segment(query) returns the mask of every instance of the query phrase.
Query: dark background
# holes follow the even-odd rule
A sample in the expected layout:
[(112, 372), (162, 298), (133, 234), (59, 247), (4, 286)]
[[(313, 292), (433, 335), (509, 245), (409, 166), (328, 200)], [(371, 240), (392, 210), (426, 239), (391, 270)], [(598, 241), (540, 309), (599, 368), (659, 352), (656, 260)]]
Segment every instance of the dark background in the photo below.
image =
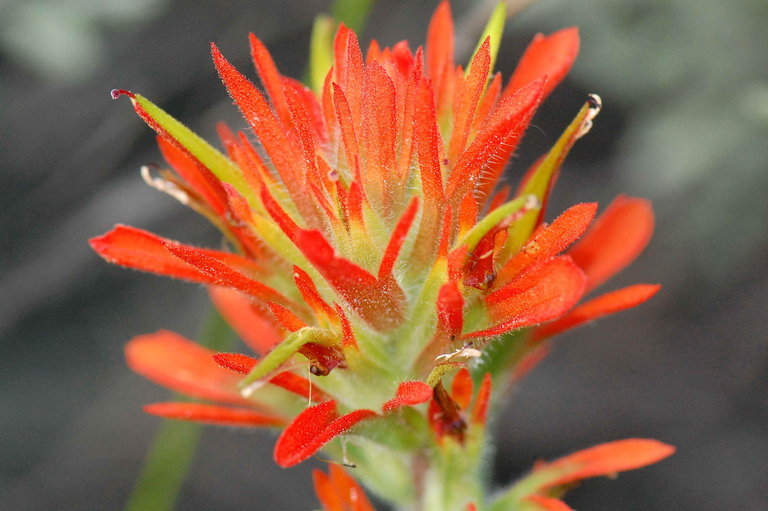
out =
[[(552, 216), (574, 202), (598, 200), (604, 205), (620, 192), (653, 199), (657, 214), (657, 234), (642, 258), (607, 287), (637, 282), (661, 282), (665, 288), (650, 303), (559, 338), (555, 351), (517, 390), (500, 421), (494, 476), (499, 485), (526, 471), (537, 458), (551, 458), (600, 442), (627, 437), (653, 437), (678, 446), (678, 454), (655, 467), (585, 484), (570, 495), (568, 502), (579, 510), (768, 510), (768, 274), (765, 269), (768, 238), (768, 4), (763, 0), (626, 0), (539, 0), (508, 23), (497, 67), (507, 76), (533, 34), (576, 24), (581, 28), (583, 50), (571, 75), (541, 110), (509, 172), (512, 181), (554, 141), (589, 91), (600, 93), (606, 105), (590, 134), (579, 142), (566, 164), (550, 210)], [(117, 87), (139, 91), (211, 140), (215, 120), (241, 124), (210, 63), (207, 44), (213, 40), (240, 69), (248, 70), (247, 32), (253, 31), (266, 42), (284, 75), (303, 75), (311, 20), (329, 7), (325, 1), (142, 1), (12, 0), (0, 4), (0, 236), (0, 508), (18, 510), (118, 510), (125, 502), (159, 421), (140, 412), (141, 404), (165, 399), (168, 394), (125, 369), (121, 347), (131, 336), (167, 327), (194, 338), (207, 311), (207, 297), (200, 287), (108, 266), (89, 250), (86, 240), (121, 222), (188, 242), (217, 247), (217, 232), (194, 214), (145, 186), (138, 175), (139, 165), (160, 161), (150, 130), (134, 115), (127, 100), (112, 102), (108, 91)], [(317, 506), (308, 481), (312, 462), (286, 472), (272, 464), (270, 435), (208, 428), (183, 492), (178, 509), (310, 509)], [(386, 45), (408, 37), (413, 48), (422, 43), (434, 2), (379, 0), (361, 41), (374, 37)], [(485, 5), (456, 1), (453, 9), (468, 53), (481, 29), (474, 20)]]

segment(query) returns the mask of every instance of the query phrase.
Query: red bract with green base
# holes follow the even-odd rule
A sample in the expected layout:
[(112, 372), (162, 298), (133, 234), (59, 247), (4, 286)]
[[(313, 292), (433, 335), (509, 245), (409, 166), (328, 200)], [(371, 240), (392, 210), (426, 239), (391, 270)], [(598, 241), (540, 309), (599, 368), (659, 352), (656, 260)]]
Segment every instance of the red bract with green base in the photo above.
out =
[(363, 53), (354, 32), (341, 25), (331, 43), (312, 50), (332, 63), (326, 74), (315, 73), (311, 88), (281, 75), (263, 43), (253, 34), (249, 42), (261, 89), (237, 69), (212, 45), (213, 64), (248, 125), (244, 132), (219, 125), (222, 153), (141, 95), (118, 89), (112, 96), (127, 96), (142, 119), (157, 132), (159, 146), (170, 167), (154, 177), (144, 168), (145, 180), (207, 217), (227, 239), (226, 250), (202, 249), (121, 225), (90, 243), (109, 262), (207, 285), (215, 305), (253, 353), (216, 353), (168, 331), (137, 337), (125, 348), (130, 367), (153, 381), (203, 401), (149, 404), (145, 411), (159, 416), (231, 426), (278, 428), (274, 459), (283, 468), (298, 464), (322, 450), (324, 457), (356, 468), (330, 467), (329, 475), (316, 471), (315, 486), (323, 508), (329, 511), (373, 509), (353, 477), (396, 508), (433, 511), (569, 509), (559, 498), (565, 488), (582, 479), (641, 467), (669, 456), (674, 448), (649, 439), (611, 442), (541, 465), (509, 487), (490, 494), (482, 467), (489, 443), (486, 420), (513, 383), (545, 355), (555, 334), (646, 301), (659, 287), (640, 283), (584, 301), (583, 297), (629, 263), (645, 248), (654, 227), (649, 202), (621, 196), (595, 220), (597, 204), (577, 204), (546, 225), (544, 209), (565, 157), (577, 139), (586, 134), (600, 108), (600, 98), (590, 95), (550, 151), (522, 176), (516, 192), (496, 185), (539, 105), (568, 72), (578, 52), (579, 36), (574, 27), (534, 39), (507, 84), (493, 70), (505, 16), (503, 7), (496, 9), (466, 69), (454, 63), (453, 23), (449, 4), (442, 2), (430, 22), (425, 47), (412, 50), (406, 41), (383, 49), (374, 40)]

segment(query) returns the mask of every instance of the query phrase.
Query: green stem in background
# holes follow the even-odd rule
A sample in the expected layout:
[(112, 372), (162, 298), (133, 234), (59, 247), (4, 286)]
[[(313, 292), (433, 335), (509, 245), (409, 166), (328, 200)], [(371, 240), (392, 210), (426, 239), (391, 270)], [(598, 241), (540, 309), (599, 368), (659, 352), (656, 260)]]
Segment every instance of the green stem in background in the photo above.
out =
[[(146, 456), (141, 472), (125, 509), (127, 511), (169, 511), (173, 509), (184, 480), (194, 458), (202, 432), (202, 424), (182, 421), (165, 420), (156, 435), (152, 445)], [(202, 330), (199, 344), (216, 351), (225, 351), (232, 347), (234, 338), (232, 331), (217, 311), (212, 310)], [(183, 400), (186, 398), (176, 395), (174, 400)]]
[(331, 9), (331, 14), (337, 20), (344, 23), (348, 27), (352, 29), (355, 33), (360, 34), (369, 16), (375, 0), (335, 0)]
[(313, 25), (310, 46), (310, 57), (307, 71), (303, 81), (309, 85), (320, 96), (326, 75), (333, 63), (334, 56), (333, 47), (334, 36), (340, 21), (353, 30), (359, 35), (369, 16), (375, 0), (335, 0), (331, 8), (331, 16), (321, 14), (317, 16)]

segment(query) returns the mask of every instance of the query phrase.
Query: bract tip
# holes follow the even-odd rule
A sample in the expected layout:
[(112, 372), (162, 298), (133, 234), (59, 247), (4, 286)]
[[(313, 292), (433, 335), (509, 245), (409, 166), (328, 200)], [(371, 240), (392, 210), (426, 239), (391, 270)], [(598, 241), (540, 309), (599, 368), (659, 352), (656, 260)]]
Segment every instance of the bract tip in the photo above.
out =
[(116, 100), (117, 99), (121, 96), (123, 95), (127, 95), (127, 96), (132, 99), (136, 96), (133, 93), (127, 90), (121, 89), (113, 89), (110, 93), (111, 97)]

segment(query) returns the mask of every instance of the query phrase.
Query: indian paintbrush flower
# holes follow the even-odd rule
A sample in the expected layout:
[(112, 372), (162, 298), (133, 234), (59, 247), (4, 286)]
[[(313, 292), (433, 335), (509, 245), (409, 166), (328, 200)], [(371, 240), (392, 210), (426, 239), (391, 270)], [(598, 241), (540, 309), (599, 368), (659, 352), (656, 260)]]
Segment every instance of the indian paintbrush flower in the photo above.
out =
[[(90, 242), (104, 259), (124, 266), (206, 284), (216, 307), (255, 354), (215, 353), (167, 330), (135, 338), (125, 347), (129, 367), (153, 381), (208, 403), (157, 403), (145, 410), (159, 416), (225, 425), (283, 428), (275, 448), (275, 461), (284, 468), (302, 462), (322, 449), (335, 459), (357, 467), (353, 473), (375, 492), (399, 507), (418, 509), (568, 509), (556, 496), (575, 480), (640, 467), (668, 456), (674, 449), (652, 440), (627, 440), (596, 447), (538, 467), (492, 502), (484, 495), (481, 464), (486, 445), (486, 418), (496, 398), (545, 354), (552, 336), (596, 318), (640, 304), (659, 290), (656, 285), (634, 285), (578, 304), (586, 294), (631, 262), (645, 248), (653, 229), (653, 215), (648, 201), (620, 196), (596, 221), (597, 204), (576, 204), (547, 225), (543, 212), (561, 165), (576, 140), (587, 133), (602, 104), (591, 94), (552, 149), (525, 173), (516, 191), (498, 185), (504, 169), (540, 104), (567, 74), (578, 52), (578, 31), (573, 28), (534, 38), (507, 85), (493, 69), (504, 21), (503, 6), (496, 10), (466, 69), (455, 65), (451, 8), (443, 1), (430, 21), (426, 45), (413, 52), (406, 41), (384, 49), (374, 40), (364, 55), (353, 32), (342, 24), (326, 53), (332, 67), (309, 87), (280, 74), (264, 44), (252, 34), (249, 47), (264, 93), (229, 63), (212, 43), (214, 65), (251, 131), (234, 131), (221, 123), (218, 128), (223, 154), (141, 95), (116, 89), (112, 97), (128, 96), (138, 114), (156, 133), (160, 149), (171, 168), (154, 177), (144, 168), (145, 180), (207, 217), (227, 239), (229, 250), (201, 249), (122, 225)], [(315, 472), (315, 487), (325, 510), (373, 509), (357, 484), (342, 468), (331, 465), (329, 475)]]

